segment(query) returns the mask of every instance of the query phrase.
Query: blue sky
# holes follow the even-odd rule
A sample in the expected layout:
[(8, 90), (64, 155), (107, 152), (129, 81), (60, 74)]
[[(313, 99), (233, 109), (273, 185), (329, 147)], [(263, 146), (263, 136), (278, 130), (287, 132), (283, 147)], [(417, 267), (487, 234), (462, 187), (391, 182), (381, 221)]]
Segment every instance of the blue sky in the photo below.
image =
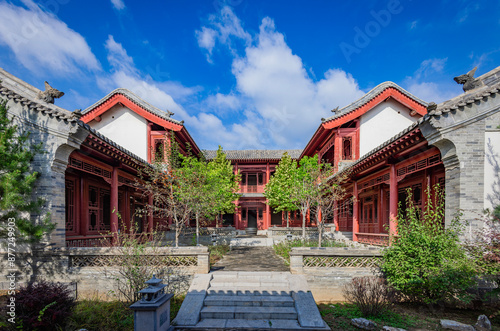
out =
[(391, 80), (426, 101), (441, 102), (463, 92), (452, 78), (478, 66), (477, 76), (500, 66), (500, 2), (496, 0), (475, 1), (439, 0), (341, 1), (319, 0), (304, 1), (218, 0), (135, 1), (129, 0), (78, 0), (8, 1), (0, 0), (0, 67), (43, 90), (43, 80), (67, 94), (55, 103), (69, 110), (86, 108), (115, 88), (126, 87), (160, 109), (173, 111), (175, 119), (182, 120), (201, 149), (214, 149), (220, 144), (226, 149), (250, 149), (303, 148), (321, 122), (321, 118), (331, 116), (331, 109), (349, 104), (378, 84)]

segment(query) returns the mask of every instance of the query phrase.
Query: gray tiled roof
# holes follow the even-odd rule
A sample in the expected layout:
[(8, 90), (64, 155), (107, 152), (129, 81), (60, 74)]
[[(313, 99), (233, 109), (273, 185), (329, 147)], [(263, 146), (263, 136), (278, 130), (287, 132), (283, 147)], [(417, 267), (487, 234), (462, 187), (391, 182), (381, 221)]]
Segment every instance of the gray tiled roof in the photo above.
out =
[(78, 121), (80, 116), (70, 111), (50, 103), (47, 103), (37, 97), (40, 90), (16, 77), (0, 68), (0, 94), (8, 99), (12, 99), (22, 104), (31, 110), (55, 117), (56, 118), (70, 122), (74, 122)]
[(388, 81), (378, 85), (371, 90), (360, 98), (354, 102), (338, 110), (335, 115), (328, 118), (322, 120), (323, 122), (327, 122), (335, 119), (345, 115), (357, 109), (370, 101), (378, 95), (388, 88), (394, 88), (410, 98), (423, 105), (423, 106), (427, 106), (427, 103), (412, 94), (393, 82)]
[[(385, 147), (396, 141), (403, 136), (417, 127), (424, 122), (429, 120), (435, 116), (439, 116), (450, 111), (463, 110), (466, 105), (481, 100), (500, 93), (500, 66), (492, 71), (479, 77), (487, 85), (473, 90), (441, 103), (437, 105), (433, 104), (428, 104), (428, 114), (427, 114), (399, 133), (385, 142), (364, 155), (359, 159), (344, 169), (343, 171), (350, 169), (359, 164), (369, 157)], [(490, 80), (487, 82), (484, 80)]]
[[(277, 160), (281, 159), (282, 155), (286, 152), (294, 159), (299, 159), (302, 150), (298, 149), (294, 149), (292, 150), (226, 150), (222, 151), (226, 154), (226, 158), (230, 160)], [(216, 155), (217, 150), (205, 150), (204, 154), (207, 159), (214, 159)]]
[(90, 133), (134, 159), (139, 163), (142, 163), (148, 166), (149, 163), (116, 143), (110, 139), (93, 129), (88, 125), (79, 120), (79, 116), (75, 116), (75, 114), (65, 109), (52, 104), (47, 103), (37, 98), (37, 95), (40, 90), (23, 81), (0, 68), (0, 94), (10, 99), (12, 99), (27, 106), (32, 110), (41, 112), (43, 114), (52, 116), (64, 120), (71, 123), (75, 123)]
[(127, 89), (123, 88), (117, 88), (102, 98), (92, 105), (83, 110), (81, 114), (86, 114), (103, 103), (116, 94), (121, 94), (125, 96), (129, 99), (134, 103), (151, 113), (165, 120), (169, 121), (173, 123), (182, 125), (184, 122), (173, 119), (169, 116), (173, 115), (173, 113), (167, 111), (163, 111), (145, 101), (135, 94)]
[(436, 109), (429, 109), (429, 115), (434, 116), (439, 116), (450, 111), (454, 111), (467, 105), (472, 104), (476, 102), (489, 97), (492, 95), (497, 94), (500, 90), (500, 82), (497, 82), (496, 84), (483, 86), (467, 92), (437, 105)]

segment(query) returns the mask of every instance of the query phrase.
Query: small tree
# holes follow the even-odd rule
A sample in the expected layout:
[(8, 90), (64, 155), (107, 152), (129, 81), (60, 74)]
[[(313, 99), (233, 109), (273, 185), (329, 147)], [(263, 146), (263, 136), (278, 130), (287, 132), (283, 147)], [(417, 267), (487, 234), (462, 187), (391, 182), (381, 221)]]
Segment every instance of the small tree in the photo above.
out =
[(190, 184), (186, 188), (187, 193), (185, 197), (191, 205), (193, 214), (194, 214), (196, 221), (196, 244), (199, 245), (199, 234), (200, 220), (202, 216), (206, 216), (209, 211), (211, 201), (210, 196), (211, 191), (208, 180), (208, 165), (204, 158), (199, 158), (189, 155), (187, 157), (183, 157), (181, 168), (178, 169), (179, 175), (183, 177), (185, 182)]
[(294, 190), (296, 182), (297, 172), (297, 162), (290, 157), (288, 153), (285, 152), (276, 168), (275, 172), (266, 185), (264, 195), (267, 199), (269, 205), (279, 212), (284, 211), (286, 215), (286, 219), (287, 229), (289, 226), (289, 221), (288, 212), (298, 209), (298, 203), (294, 197)]
[(324, 220), (334, 215), (337, 209), (335, 202), (343, 199), (346, 194), (344, 189), (341, 184), (348, 179), (348, 172), (346, 171), (334, 175), (334, 170), (330, 163), (322, 164), (317, 168), (309, 168), (313, 171), (312, 176), (316, 178), (317, 185), (315, 190), (312, 191), (313, 195), (313, 203), (316, 207), (316, 220), (319, 234), (318, 243), (318, 247), (321, 247), (324, 228)]
[(175, 229), (175, 246), (178, 247), (179, 240), (179, 236), (193, 214), (192, 201), (190, 196), (192, 189), (191, 177), (186, 176), (181, 167), (182, 163), (182, 155), (179, 153), (177, 144), (172, 136), (170, 140), (170, 145), (165, 154), (165, 158), (157, 157), (151, 167), (147, 167), (138, 174), (142, 181), (137, 183), (138, 187), (143, 190), (146, 196), (152, 196), (154, 205), (148, 206), (146, 213), (154, 213), (161, 218), (172, 218)]
[(218, 215), (226, 213), (234, 212), (235, 208), (234, 202), (238, 199), (240, 195), (236, 193), (239, 189), (240, 175), (234, 173), (230, 160), (227, 160), (225, 155), (221, 146), (219, 146), (215, 158), (208, 163), (207, 180), (207, 196), (210, 202), (208, 205), (207, 211), (209, 214), (216, 215), (216, 226), (218, 226)]
[(462, 231), (463, 227), (458, 216), (453, 220), (448, 228), (443, 228), (442, 223), (444, 215), (444, 196), (439, 187), (435, 186), (434, 190), (437, 196), (435, 206), (431, 198), (430, 187), (426, 189), (427, 203), (423, 212), (413, 204), (412, 191), (408, 191), (405, 214), (400, 205), (400, 210), (398, 218), (398, 236), (393, 245), (384, 251), (382, 271), (391, 285), (412, 300), (427, 303), (432, 303), (459, 298), (467, 301), (468, 297), (466, 290), (474, 283), (475, 267), (473, 260), (469, 258), (461, 245), (459, 237)]
[(33, 244), (38, 243), (55, 228), (55, 224), (50, 221), (50, 214), (41, 215), (41, 219), (35, 220), (42, 210), (45, 200), (41, 198), (32, 199), (32, 191), (40, 174), (31, 169), (31, 163), (37, 153), (41, 153), (42, 145), (33, 145), (29, 143), (29, 133), (18, 133), (18, 127), (13, 124), (13, 120), (8, 118), (6, 101), (0, 101), (0, 222), (0, 231), (5, 238), (9, 221), (15, 219), (18, 239)]
[(315, 196), (318, 194), (318, 175), (321, 171), (322, 165), (318, 163), (318, 154), (313, 157), (304, 156), (300, 161), (295, 183), (292, 195), (294, 199), (298, 202), (299, 208), (302, 214), (302, 236), (305, 240), (306, 234), (306, 214), (314, 203)]

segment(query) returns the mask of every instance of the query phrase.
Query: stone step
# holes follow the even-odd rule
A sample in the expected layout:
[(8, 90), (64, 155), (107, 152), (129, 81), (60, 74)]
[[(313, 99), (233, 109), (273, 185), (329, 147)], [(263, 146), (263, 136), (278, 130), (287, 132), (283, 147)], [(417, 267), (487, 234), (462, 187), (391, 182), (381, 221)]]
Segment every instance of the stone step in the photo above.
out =
[(217, 278), (219, 279), (213, 279), (210, 283), (210, 287), (239, 287), (243, 286), (250, 287), (256, 287), (256, 288), (261, 286), (266, 287), (284, 287), (289, 285), (288, 280), (272, 279), (254, 279), (250, 278), (236, 279), (223, 279)]
[(291, 293), (289, 286), (277, 286), (267, 287), (262, 286), (258, 287), (248, 286), (235, 286), (230, 288), (223, 286), (215, 286), (213, 287), (209, 287), (207, 291), (207, 295), (261, 295), (265, 296), (272, 295), (287, 295)]
[(244, 319), (248, 320), (271, 319), (298, 319), (298, 314), (294, 307), (258, 307), (248, 306), (250, 307), (242, 306), (211, 306), (205, 307), (201, 310), (201, 319)]
[(268, 279), (273, 279), (286, 280), (290, 273), (291, 272), (255, 272), (233, 271), (218, 271), (212, 273), (212, 280), (223, 279), (261, 279), (259, 280)]
[(249, 296), (241, 295), (242, 296), (235, 295), (230, 296), (224, 295), (208, 295), (204, 301), (204, 306), (251, 306), (274, 307), (294, 307), (294, 301), (290, 295), (262, 296), (257, 296), (253, 295)]
[[(272, 319), (268, 320), (262, 319), (249, 320), (245, 319), (203, 319), (192, 329), (207, 330), (214, 329), (221, 330), (225, 330), (229, 329), (234, 330), (304, 330), (296, 320), (278, 319)], [(306, 329), (312, 331), (314, 329)]]

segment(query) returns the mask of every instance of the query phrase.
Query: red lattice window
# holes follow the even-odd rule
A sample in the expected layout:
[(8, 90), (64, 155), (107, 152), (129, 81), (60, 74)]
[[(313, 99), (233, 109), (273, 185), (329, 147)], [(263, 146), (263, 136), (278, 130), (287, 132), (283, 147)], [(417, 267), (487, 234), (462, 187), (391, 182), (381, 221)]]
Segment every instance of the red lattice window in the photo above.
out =
[(89, 219), (88, 226), (88, 230), (96, 232), (101, 231), (105, 231), (110, 230), (110, 215), (111, 211), (110, 206), (110, 190), (100, 187), (92, 185), (89, 185), (88, 190), (88, 215)]
[(76, 191), (77, 193), (76, 186), (76, 179), (66, 179), (65, 184), (65, 199), (66, 223), (65, 225), (67, 233), (72, 233), (76, 232)]
[(342, 159), (345, 160), (351, 160), (353, 159), (352, 148), (352, 137), (343, 137), (342, 142)]

